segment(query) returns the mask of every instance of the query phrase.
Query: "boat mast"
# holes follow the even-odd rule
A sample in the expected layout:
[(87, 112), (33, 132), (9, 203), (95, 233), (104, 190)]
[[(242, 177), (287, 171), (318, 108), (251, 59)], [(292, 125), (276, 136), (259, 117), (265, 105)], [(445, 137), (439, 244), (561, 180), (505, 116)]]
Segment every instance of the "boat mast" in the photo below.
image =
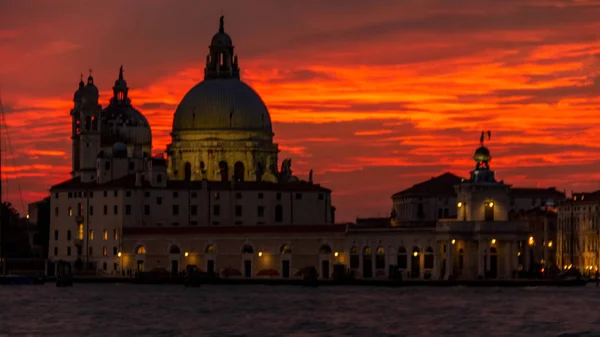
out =
[(5, 275), (6, 265), (5, 267), (4, 250), (4, 236), (3, 230), (5, 226), (2, 224), (3, 218), (3, 212), (2, 183), (3, 179), (2, 172), (2, 133), (3, 129), (2, 127), (2, 123), (4, 119), (4, 111), (2, 101), (1, 92), (0, 94), (0, 265), (3, 267), (0, 271), (0, 275)]

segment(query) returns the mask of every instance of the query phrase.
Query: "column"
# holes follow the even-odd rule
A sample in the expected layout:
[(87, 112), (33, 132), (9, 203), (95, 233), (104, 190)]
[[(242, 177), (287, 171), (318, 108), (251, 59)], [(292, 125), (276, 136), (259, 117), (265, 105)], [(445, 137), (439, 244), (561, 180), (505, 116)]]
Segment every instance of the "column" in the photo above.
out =
[(405, 247), (407, 247), (407, 266), (406, 275), (403, 275), (403, 280), (406, 276), (406, 278), (411, 278), (412, 263), (413, 255), (411, 246), (410, 245)]
[(478, 245), (478, 273), (477, 277), (482, 276), (482, 278), (485, 274), (484, 267), (484, 254), (485, 246), (484, 242), (480, 239), (479, 238)]
[(437, 244), (433, 246), (434, 248), (434, 266), (432, 271), (432, 275), (431, 280), (435, 280), (439, 279), (439, 273), (440, 253), (440, 246), (438, 242)]
[[(544, 234), (543, 249), (543, 253), (544, 265), (546, 266), (550, 265), (548, 263), (549, 254), (548, 243), (548, 220), (546, 217), (544, 220)], [(557, 244), (555, 243), (553, 242), (553, 244)]]
[(507, 279), (511, 279), (512, 277), (512, 269), (511, 265), (513, 260), (512, 259), (511, 246), (512, 246), (510, 242), (505, 242), (504, 244), (504, 248), (505, 254), (504, 252), (505, 264), (505, 278)]
[(444, 277), (447, 281), (452, 275), (452, 271), (453, 265), (452, 267), (453, 257), (452, 250), (453, 246), (450, 239), (446, 243), (446, 269)]
[[(511, 272), (517, 271), (518, 273), (519, 265), (519, 258), (518, 254), (519, 252), (519, 248), (518, 241), (513, 241), (512, 246), (512, 262), (513, 260), (512, 269), (513, 269)], [(518, 278), (518, 274), (514, 277), (517, 278)]]
[[(527, 244), (524, 249), (524, 270), (528, 272), (530, 269), (530, 261), (531, 257), (530, 254), (531, 250), (529, 246)], [(523, 252), (522, 253), (523, 255)]]
[(424, 249), (420, 249), (419, 256), (419, 262), (420, 266), (419, 271), (419, 279), (424, 279)]
[(487, 240), (485, 245), (487, 253), (485, 259), (486, 257), (486, 272), (490, 272), (491, 270), (491, 249), (492, 245), (490, 240)]

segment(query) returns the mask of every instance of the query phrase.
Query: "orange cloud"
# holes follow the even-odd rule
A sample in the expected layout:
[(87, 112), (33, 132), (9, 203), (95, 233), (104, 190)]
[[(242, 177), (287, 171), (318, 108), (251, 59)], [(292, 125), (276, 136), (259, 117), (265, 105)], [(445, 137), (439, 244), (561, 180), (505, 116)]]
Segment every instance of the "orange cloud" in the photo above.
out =
[[(243, 80), (252, 85), (269, 107), (282, 158), (293, 157), (294, 172), (305, 176), (313, 168), (315, 181), (333, 189), (340, 220), (389, 212), (390, 194), (448, 170), (465, 177), (474, 165), (471, 158), (481, 130), (493, 130), (489, 144), (500, 179), (517, 186), (556, 186), (561, 189), (591, 190), (600, 188), (600, 176), (597, 172), (600, 155), (600, 45), (594, 32), (599, 31), (600, 4), (596, 1), (524, 0), (520, 2), (479, 1), (456, 4), (439, 0), (369, 4), (356, 0), (348, 0), (343, 10), (332, 4), (306, 0), (303, 5), (257, 4), (233, 0), (225, 22), (239, 54)], [(160, 153), (169, 142), (173, 114), (182, 96), (203, 78), (204, 58), (211, 35), (215, 32), (218, 13), (210, 13), (198, 21), (200, 3), (150, 4), (141, 7), (133, 1), (116, 13), (108, 4), (94, 4), (84, 19), (78, 14), (85, 6), (41, 3), (37, 6), (13, 5), (0, 32), (0, 73), (10, 150), (4, 157), (4, 173), (12, 185), (18, 180), (29, 203), (44, 195), (50, 185), (67, 178), (70, 170), (70, 110), (80, 71), (93, 67), (95, 80), (101, 91), (101, 104), (107, 105), (119, 65), (123, 62), (133, 104), (147, 116), (152, 126), (154, 153)], [(104, 25), (107, 14), (113, 18), (110, 28)], [(19, 197), (9, 190), (9, 198)], [(138, 29), (129, 29), (132, 21)], [(104, 29), (80, 29), (84, 26)]]

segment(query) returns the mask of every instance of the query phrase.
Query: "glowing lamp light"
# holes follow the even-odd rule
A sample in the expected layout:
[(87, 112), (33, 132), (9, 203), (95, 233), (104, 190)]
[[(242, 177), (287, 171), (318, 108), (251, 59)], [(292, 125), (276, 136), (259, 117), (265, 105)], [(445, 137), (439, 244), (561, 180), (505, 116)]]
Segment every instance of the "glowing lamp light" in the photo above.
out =
[(494, 205), (494, 203), (493, 202), (489, 202), (488, 205), (488, 207), (492, 208)]
[(339, 253), (338, 252), (334, 252), (334, 256), (337, 257), (338, 257)]
[(450, 242), (454, 245), (456, 242), (456, 240), (454, 239)]
[(418, 252), (414, 251), (416, 252), (413, 252), (413, 256), (416, 257), (418, 256)]
[(120, 252), (118, 252), (117, 256), (120, 257), (122, 256), (122, 253)]
[(551, 241), (548, 242), (548, 247), (552, 248), (551, 247), (553, 246), (553, 242)]
[(491, 242), (491, 244), (496, 244), (496, 239), (492, 239)]
[(530, 236), (528, 242), (529, 246), (533, 246), (535, 242), (533, 236)]
[(29, 219), (30, 217), (30, 216), (28, 213), (26, 216), (26, 219)]
[(184, 255), (186, 257), (188, 257), (189, 253), (187, 252), (185, 252)]
[(458, 208), (461, 208), (463, 206), (463, 202), (458, 202), (457, 205)]
[(517, 256), (521, 256), (521, 252), (517, 252)]
[(258, 256), (261, 257), (262, 257), (263, 253), (262, 252), (258, 252)]

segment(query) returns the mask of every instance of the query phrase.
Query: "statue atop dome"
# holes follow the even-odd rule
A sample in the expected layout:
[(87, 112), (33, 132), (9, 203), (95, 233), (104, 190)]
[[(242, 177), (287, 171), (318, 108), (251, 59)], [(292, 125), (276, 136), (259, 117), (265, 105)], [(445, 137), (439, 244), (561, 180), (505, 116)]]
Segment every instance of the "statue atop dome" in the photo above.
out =
[(224, 16), (221, 16), (220, 19), (220, 24), (219, 33), (224, 33)]
[[(489, 170), (489, 161), (491, 161), (491, 154), (488, 148), (484, 146), (484, 143), (486, 132), (482, 131), (480, 138), (480, 146), (475, 152), (473, 158), (476, 163), (476, 169), (484, 168)], [(491, 131), (487, 130), (488, 141), (491, 137)]]

